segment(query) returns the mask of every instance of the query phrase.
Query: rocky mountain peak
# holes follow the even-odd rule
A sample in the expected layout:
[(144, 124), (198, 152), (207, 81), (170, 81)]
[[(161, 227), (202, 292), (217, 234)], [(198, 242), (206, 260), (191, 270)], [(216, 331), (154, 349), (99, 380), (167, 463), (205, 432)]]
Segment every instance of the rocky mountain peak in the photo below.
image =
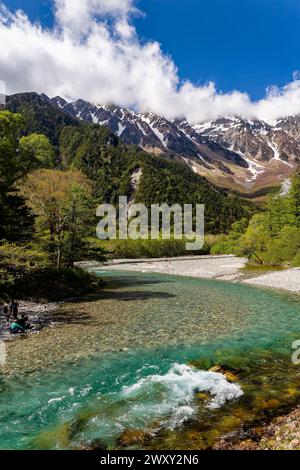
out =
[(125, 143), (138, 145), (145, 150), (154, 153), (170, 155), (176, 158), (182, 159), (197, 172), (223, 185), (242, 185), (247, 187), (255, 186), (257, 182), (269, 177), (276, 181), (289, 175), (300, 161), (300, 116), (293, 116), (279, 120), (274, 123), (269, 123), (256, 119), (251, 120), (236, 116), (226, 116), (215, 120), (192, 125), (184, 118), (169, 120), (152, 112), (138, 113), (132, 110), (114, 105), (96, 105), (80, 99), (69, 103), (62, 98), (56, 97), (51, 100), (52, 105), (81, 120), (94, 124), (105, 125)]

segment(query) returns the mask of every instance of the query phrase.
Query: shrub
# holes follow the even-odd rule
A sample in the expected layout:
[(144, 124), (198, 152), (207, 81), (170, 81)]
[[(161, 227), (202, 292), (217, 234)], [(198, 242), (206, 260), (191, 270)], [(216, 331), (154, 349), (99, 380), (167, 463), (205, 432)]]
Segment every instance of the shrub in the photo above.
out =
[(300, 250), (299, 250), (293, 260), (292, 265), (294, 267), (300, 267)]
[(54, 301), (63, 300), (67, 298), (74, 297), (87, 293), (100, 286), (103, 285), (103, 281), (95, 276), (79, 268), (47, 268), (31, 272), (22, 278), (15, 281), (13, 288), (10, 289), (11, 295), (16, 298), (50, 301)]
[(154, 258), (175, 257), (193, 255), (202, 255), (209, 254), (210, 248), (206, 242), (202, 249), (197, 251), (186, 251), (186, 240), (126, 240), (124, 241), (118, 241), (110, 245), (111, 254), (113, 258), (127, 259), (150, 258)]

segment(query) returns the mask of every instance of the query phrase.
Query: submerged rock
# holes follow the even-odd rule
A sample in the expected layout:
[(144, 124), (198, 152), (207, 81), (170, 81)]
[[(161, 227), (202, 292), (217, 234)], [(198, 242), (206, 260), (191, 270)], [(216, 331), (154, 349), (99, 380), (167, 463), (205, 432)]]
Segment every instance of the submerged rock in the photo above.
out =
[(270, 410), (278, 408), (282, 405), (281, 404), (279, 400), (274, 398), (268, 399), (266, 399), (262, 396), (257, 396), (254, 402), (254, 406), (259, 409), (266, 410)]
[(34, 440), (34, 447), (41, 450), (65, 449), (69, 448), (70, 444), (70, 426), (68, 422), (64, 424), (59, 426), (51, 430), (42, 431)]
[(229, 371), (224, 371), (226, 372), (222, 372), (225, 376), (228, 381), (231, 382), (237, 382), (239, 381), (239, 377), (233, 373)]
[(210, 399), (211, 398), (209, 394), (204, 392), (199, 392), (195, 394), (196, 398), (200, 401), (206, 401)]
[(122, 447), (142, 446), (143, 445), (148, 441), (151, 439), (152, 435), (149, 433), (145, 432), (141, 430), (129, 429), (123, 431), (123, 432), (119, 437), (117, 443)]

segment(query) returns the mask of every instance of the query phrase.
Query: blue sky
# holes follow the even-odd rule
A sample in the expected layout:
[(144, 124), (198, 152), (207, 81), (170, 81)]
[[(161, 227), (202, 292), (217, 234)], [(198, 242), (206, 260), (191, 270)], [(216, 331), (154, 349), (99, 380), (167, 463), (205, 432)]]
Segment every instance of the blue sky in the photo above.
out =
[[(154, 39), (161, 43), (163, 51), (172, 57), (179, 70), (179, 78), (192, 80), (196, 84), (202, 85), (209, 80), (213, 80), (219, 90), (226, 92), (236, 89), (247, 92), (255, 100), (263, 97), (268, 86), (273, 85), (282, 86), (291, 81), (293, 72), (300, 69), (300, 0), (140, 0), (138, 6), (145, 13), (144, 17), (136, 18), (134, 22), (140, 37), (144, 40)], [(51, 0), (7, 0), (3, 3), (11, 9), (22, 8), (31, 19), (38, 20), (44, 25), (52, 26)]]

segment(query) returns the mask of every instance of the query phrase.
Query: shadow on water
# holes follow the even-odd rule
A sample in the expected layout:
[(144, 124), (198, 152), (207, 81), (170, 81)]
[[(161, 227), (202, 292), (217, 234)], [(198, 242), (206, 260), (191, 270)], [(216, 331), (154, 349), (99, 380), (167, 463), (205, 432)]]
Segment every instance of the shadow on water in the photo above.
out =
[(108, 272), (110, 273), (95, 273), (100, 277), (106, 282), (109, 288), (120, 288), (127, 287), (144, 286), (148, 285), (150, 286), (154, 285), (172, 283), (176, 282), (177, 280), (165, 277), (162, 279), (157, 277), (158, 275), (151, 273), (146, 274), (142, 273), (137, 273), (125, 272), (120, 274), (119, 272), (114, 273)]
[[(53, 315), (52, 320), (54, 323), (77, 324), (88, 325), (94, 317), (87, 312), (84, 312), (84, 304), (88, 305), (96, 302), (107, 301), (128, 302), (158, 300), (174, 299), (177, 295), (162, 291), (157, 292), (149, 290), (132, 290), (130, 288), (156, 285), (168, 282), (172, 282), (172, 279), (167, 281), (150, 277), (141, 279), (137, 274), (126, 273), (126, 275), (110, 275), (105, 278), (105, 287), (84, 296), (77, 298), (67, 299), (74, 306), (79, 305), (78, 310), (75, 307), (68, 310), (61, 309)], [(131, 290), (127, 290), (128, 286)]]
[(112, 300), (117, 300), (125, 302), (130, 301), (152, 300), (153, 299), (165, 299), (176, 298), (176, 295), (165, 292), (146, 292), (134, 291), (128, 292), (104, 291), (101, 299)]
[(76, 324), (82, 324), (80, 325), (89, 324), (93, 317), (88, 314), (81, 311), (79, 312), (71, 311), (73, 312), (63, 311), (61, 310), (53, 316), (52, 321), (54, 323)]
[(124, 288), (130, 288), (146, 286), (150, 287), (156, 285), (174, 282), (173, 280), (160, 279), (150, 276), (143, 279), (136, 274), (128, 273), (122, 275), (114, 274), (104, 277), (105, 281), (105, 287), (88, 295), (77, 298), (70, 299), (73, 304), (80, 304), (100, 301), (103, 300), (114, 300), (122, 302), (141, 301), (147, 300), (176, 298), (176, 295), (161, 291), (156, 292), (139, 290), (141, 291), (129, 290), (131, 291), (124, 290)]
[(100, 301), (103, 300), (114, 300), (124, 302), (138, 301), (160, 299), (167, 299), (176, 298), (176, 295), (165, 292), (136, 291), (129, 291), (129, 292), (110, 290), (104, 290), (91, 294), (88, 296), (77, 299), (72, 299), (72, 304), (80, 304)]

